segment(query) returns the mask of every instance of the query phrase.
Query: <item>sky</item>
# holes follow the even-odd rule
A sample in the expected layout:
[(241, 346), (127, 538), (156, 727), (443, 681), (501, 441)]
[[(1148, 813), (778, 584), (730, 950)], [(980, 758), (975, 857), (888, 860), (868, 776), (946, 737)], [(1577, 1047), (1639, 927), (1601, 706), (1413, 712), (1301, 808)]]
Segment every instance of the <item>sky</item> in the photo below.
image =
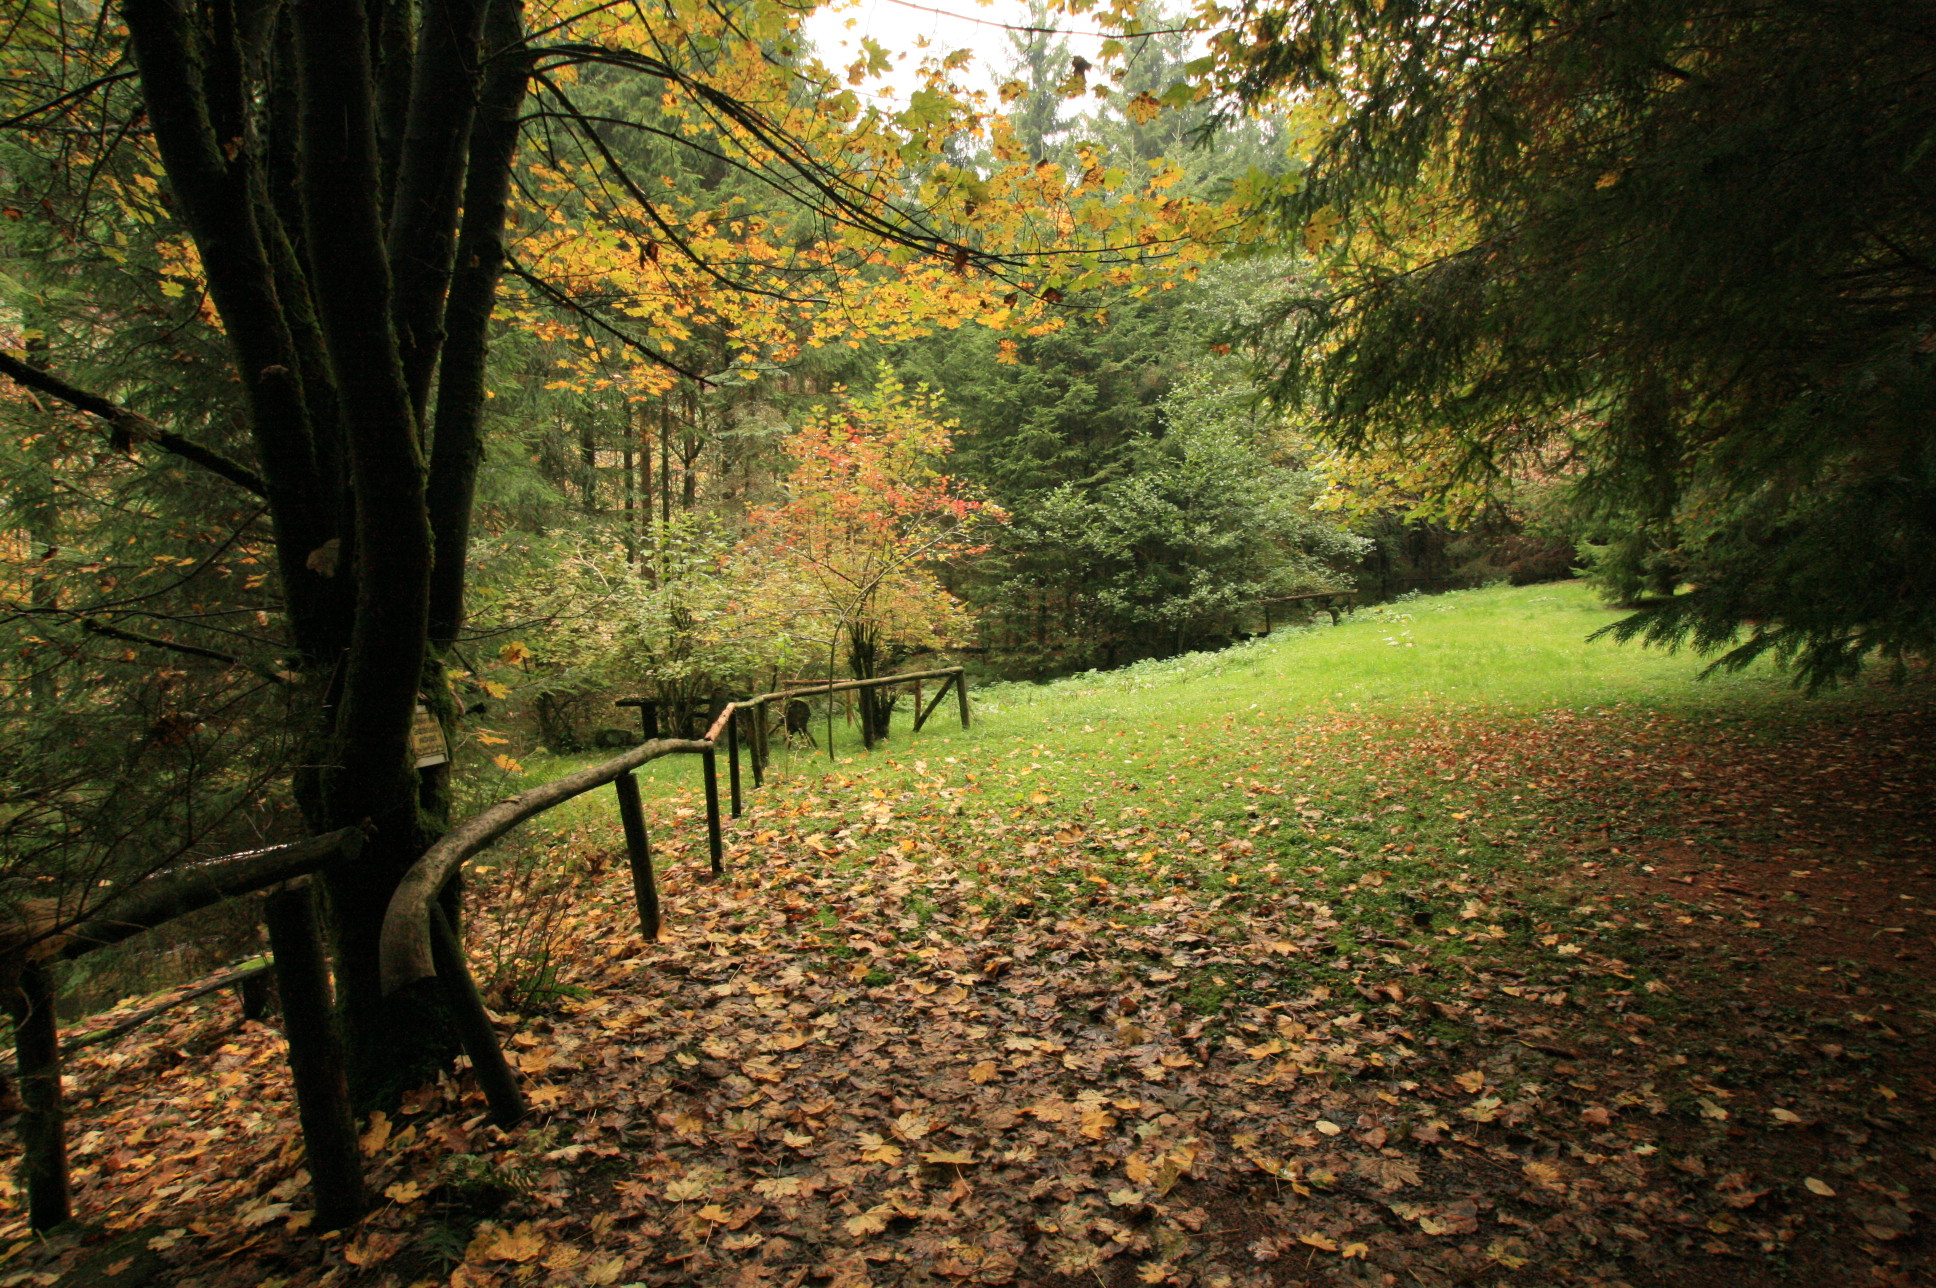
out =
[[(953, 50), (968, 49), (975, 53), (975, 64), (959, 77), (967, 87), (994, 91), (1009, 56), (1008, 32), (1002, 24), (1028, 26), (1030, 17), (1027, 0), (933, 0), (932, 4), (913, 0), (835, 0), (810, 15), (804, 27), (826, 65), (840, 71), (860, 55), (860, 39), (871, 37), (899, 58), (894, 71), (879, 80), (862, 83), (858, 90), (904, 103), (916, 83), (915, 70), (924, 57), (940, 57)], [(1089, 34), (1071, 34), (1066, 39), (1072, 53), (1097, 63), (1102, 37)], [(1052, 24), (1073, 33), (1095, 33), (1094, 19), (1057, 17)], [(930, 42), (928, 49), (916, 47), (923, 38)]]

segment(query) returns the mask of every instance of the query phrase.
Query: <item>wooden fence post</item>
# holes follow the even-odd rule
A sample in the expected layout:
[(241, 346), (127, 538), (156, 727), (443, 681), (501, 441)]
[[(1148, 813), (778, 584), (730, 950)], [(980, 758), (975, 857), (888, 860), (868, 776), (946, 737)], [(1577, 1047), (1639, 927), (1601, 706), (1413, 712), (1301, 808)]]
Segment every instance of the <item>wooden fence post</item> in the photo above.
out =
[(754, 788), (758, 789), (763, 786), (763, 776), (765, 749), (765, 730), (767, 718), (767, 708), (764, 697), (751, 708), (752, 720), (749, 726), (749, 760)]
[(723, 874), (723, 851), (716, 756), (714, 747), (708, 743), (702, 755), (702, 761), (711, 866), (712, 873), (716, 876)]
[(236, 988), (242, 1015), (245, 1020), (262, 1021), (268, 1016), (271, 1002), (269, 984), (265, 973), (256, 973), (244, 977), (237, 983)]
[(22, 1109), (18, 1119), (22, 1149), (21, 1173), (28, 1193), (29, 1224), (34, 1231), (44, 1231), (64, 1223), (71, 1216), (71, 1198), (64, 1135), (60, 1052), (53, 991), (42, 963), (29, 960), (22, 965), (16, 988), (8, 992), (7, 1007), (14, 1024)]
[(634, 774), (628, 770), (614, 781), (627, 848), (642, 934), (647, 940), (656, 942), (660, 936), (661, 922), (656, 884), (637, 782)]
[(957, 669), (955, 679), (961, 725), (963, 729), (968, 729), (970, 725), (970, 704), (965, 669)]
[(527, 1105), (496, 1038), (489, 1016), (468, 966), (462, 945), (439, 904), (432, 900), (428, 912), (432, 954), (438, 978), (451, 1009), (461, 1043), (484, 1092), (494, 1122), (503, 1129), (513, 1126), (527, 1114)]
[(912, 732), (918, 733), (935, 710), (946, 697), (951, 686), (956, 683), (958, 677), (950, 676), (936, 691), (933, 698), (923, 711), (917, 699), (915, 717), (912, 728)]
[(264, 900), (264, 915), (273, 955), (306, 1158), (316, 1205), (315, 1224), (321, 1230), (343, 1228), (358, 1219), (366, 1209), (361, 1156), (348, 1089), (343, 1045), (335, 1015), (325, 954), (315, 915), (311, 883), (305, 877), (273, 889)]
[(726, 726), (728, 752), (731, 817), (738, 819), (742, 814), (742, 796), (740, 762), (740, 740), (739, 736), (740, 710), (735, 706), (728, 715)]

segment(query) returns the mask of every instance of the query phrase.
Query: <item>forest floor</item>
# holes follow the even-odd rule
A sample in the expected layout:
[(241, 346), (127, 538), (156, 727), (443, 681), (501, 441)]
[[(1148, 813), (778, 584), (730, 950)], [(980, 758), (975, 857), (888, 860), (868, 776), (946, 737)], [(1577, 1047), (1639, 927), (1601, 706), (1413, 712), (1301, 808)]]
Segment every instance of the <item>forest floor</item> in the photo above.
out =
[(1936, 1006), (1936, 706), (1928, 680), (1805, 700), (1765, 674), (1694, 683), (1695, 662), (1580, 641), (1604, 616), (1576, 586), (1447, 596), (1208, 659), (988, 694), (976, 727), (817, 767), (802, 755), (731, 831), (726, 879), (707, 881), (690, 799), (662, 799), (655, 829), (671, 923), (661, 943), (639, 939), (609, 824), (528, 850), (576, 877), (569, 905), (512, 852), (481, 874), (480, 968), (497, 969), (504, 1033), (538, 1111), (526, 1126), (498, 1132), (464, 1074), (414, 1092), (363, 1137), (378, 1207), (349, 1232), (312, 1233), (279, 1033), (212, 998), (71, 1062), (79, 1230), (41, 1243), (6, 1225), (3, 1285), (958, 1284), (1520, 1286), (1916, 1285), (1936, 1281)]

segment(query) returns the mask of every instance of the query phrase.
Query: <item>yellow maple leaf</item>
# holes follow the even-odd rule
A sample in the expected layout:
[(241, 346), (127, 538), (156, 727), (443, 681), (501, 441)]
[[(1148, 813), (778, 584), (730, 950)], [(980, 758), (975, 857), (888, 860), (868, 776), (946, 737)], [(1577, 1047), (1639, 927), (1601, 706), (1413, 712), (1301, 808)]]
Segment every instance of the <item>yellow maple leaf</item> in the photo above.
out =
[(359, 1138), (359, 1145), (362, 1153), (367, 1157), (375, 1156), (388, 1141), (391, 1135), (392, 1125), (381, 1110), (371, 1113), (369, 1125)]
[(547, 1240), (534, 1229), (532, 1222), (522, 1222), (510, 1229), (482, 1226), (468, 1247), (466, 1261), (506, 1261), (516, 1263), (524, 1263), (536, 1260), (546, 1251)]
[(971, 1151), (965, 1150), (951, 1151), (933, 1150), (923, 1152), (921, 1156), (924, 1162), (937, 1165), (970, 1165), (976, 1161)]

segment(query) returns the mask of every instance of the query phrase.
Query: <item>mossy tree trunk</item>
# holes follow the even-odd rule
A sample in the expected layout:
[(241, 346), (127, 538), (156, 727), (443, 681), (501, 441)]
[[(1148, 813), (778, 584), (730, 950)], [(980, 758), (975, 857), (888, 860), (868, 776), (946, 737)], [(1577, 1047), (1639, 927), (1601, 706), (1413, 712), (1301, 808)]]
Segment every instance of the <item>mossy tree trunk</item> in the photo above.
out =
[(409, 741), (417, 706), (449, 719), (440, 657), (462, 623), (465, 555), (480, 443), (487, 329), (503, 257), (500, 238), (528, 66), (518, 0), (309, 0), (294, 6), (233, 6), (218, 0), (124, 0), (132, 54), (179, 218), (193, 235), (250, 413), (262, 498), (274, 522), (277, 558), (315, 755), (296, 789), (308, 823), (319, 832), (354, 824), (371, 831), (361, 855), (325, 873), (340, 1004), (360, 1090), (395, 1075), (396, 1055), (441, 1028), (422, 1023), (423, 993), (401, 1011), (378, 988), (376, 935), (396, 881), (449, 821), (444, 769), (417, 770)]

